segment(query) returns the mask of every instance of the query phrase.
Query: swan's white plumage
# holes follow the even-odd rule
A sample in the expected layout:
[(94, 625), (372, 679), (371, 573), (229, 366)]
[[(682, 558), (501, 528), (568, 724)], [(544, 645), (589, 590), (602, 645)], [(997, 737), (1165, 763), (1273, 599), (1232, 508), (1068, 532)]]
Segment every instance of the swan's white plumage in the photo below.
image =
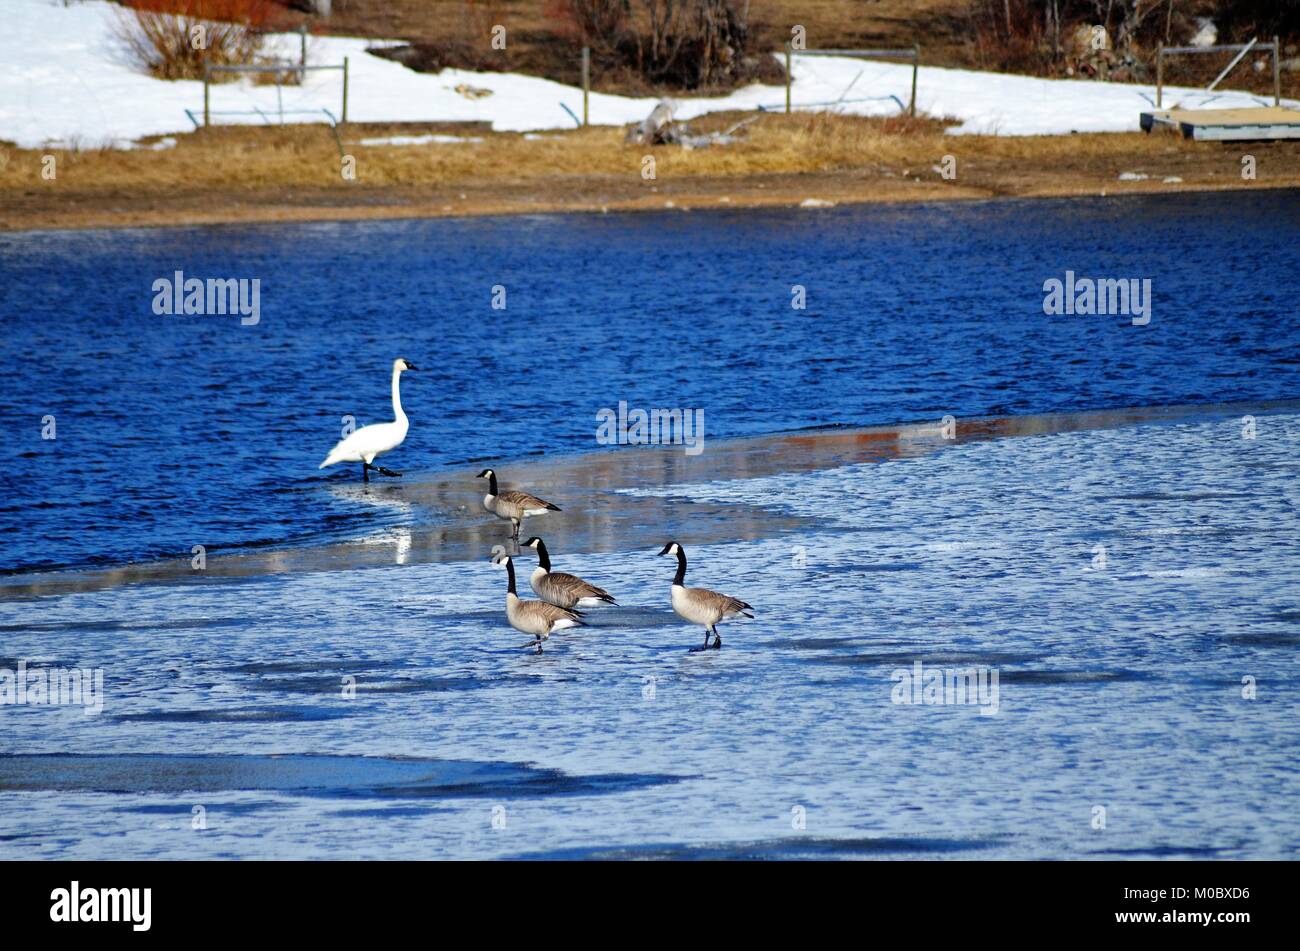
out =
[(404, 441), (409, 427), (408, 419), (401, 406), (399, 385), (400, 375), (408, 365), (406, 361), (400, 358), (393, 362), (391, 384), (392, 405), (395, 418), (393, 422), (374, 424), (359, 428), (338, 443), (330, 452), (318, 468), (323, 468), (343, 462), (363, 462), (369, 465), (377, 457), (394, 449)]
[(323, 468), (342, 462), (352, 462), (363, 461), (369, 464), (378, 456), (394, 449), (404, 441), (408, 428), (408, 421), (404, 418), (396, 422), (369, 425), (358, 429), (337, 444), (318, 468)]

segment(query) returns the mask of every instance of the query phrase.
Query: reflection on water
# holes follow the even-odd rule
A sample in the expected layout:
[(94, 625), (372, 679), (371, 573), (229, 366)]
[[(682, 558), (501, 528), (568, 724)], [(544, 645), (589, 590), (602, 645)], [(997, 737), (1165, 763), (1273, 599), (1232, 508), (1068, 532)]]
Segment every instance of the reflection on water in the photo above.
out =
[(382, 523), (391, 527), (379, 529), (357, 540), (354, 544), (366, 546), (381, 546), (392, 549), (392, 561), (397, 564), (406, 564), (410, 555), (413, 535), (410, 526), (417, 518), (417, 509), (394, 489), (373, 489), (365, 483), (361, 485), (331, 485), (329, 489), (331, 495), (343, 501), (369, 507), (383, 513)]
[[(1144, 422), (1233, 417), (1249, 412), (1295, 410), (1300, 402), (1280, 400), (1263, 403), (1208, 406), (1132, 408), (1057, 415), (962, 420), (948, 440), (932, 425), (875, 427), (797, 433), (714, 442), (703, 457), (687, 457), (674, 448), (652, 447), (525, 461), (512, 466), (503, 487), (524, 486), (558, 502), (565, 511), (528, 521), (528, 532), (543, 535), (553, 554), (660, 547), (666, 540), (662, 527), (677, 518), (681, 502), (655, 493), (657, 488), (706, 481), (751, 480), (782, 473), (814, 472), (856, 463), (909, 458), (981, 440), (1125, 426)], [(329, 485), (328, 495), (360, 508), (389, 512), (404, 522), (377, 527), (356, 539), (296, 548), (227, 553), (209, 559), (206, 577), (248, 577), (270, 573), (316, 571), (393, 563), (472, 561), (489, 557), (498, 547), (518, 556), (505, 523), (481, 510), (481, 485), (467, 472), (444, 477), (424, 476), (383, 483)], [(691, 500), (692, 530), (698, 543), (718, 543), (802, 532), (824, 524), (821, 520), (765, 504), (769, 499), (757, 497), (718, 506), (703, 498)], [(194, 579), (188, 559), (85, 572), (35, 573), (0, 580), (0, 599), (60, 592), (89, 591), (125, 583)], [(1071, 480), (1067, 491), (1080, 492), (1080, 483)]]

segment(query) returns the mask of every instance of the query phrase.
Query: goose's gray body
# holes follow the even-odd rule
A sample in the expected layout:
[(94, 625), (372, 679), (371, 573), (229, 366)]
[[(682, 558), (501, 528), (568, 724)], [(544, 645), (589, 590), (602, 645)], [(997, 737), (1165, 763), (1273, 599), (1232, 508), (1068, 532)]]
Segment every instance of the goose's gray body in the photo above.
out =
[(544, 514), (549, 511), (560, 511), (559, 507), (530, 493), (514, 490), (499, 491), (496, 474), (493, 469), (484, 469), (477, 478), (489, 478), (489, 490), (483, 500), (484, 508), (501, 519), (511, 521), (513, 529), (511, 537), (517, 539), (521, 523), (526, 517)]
[(523, 545), (537, 551), (539, 564), (530, 577), (530, 584), (535, 593), (544, 600), (565, 609), (596, 607), (601, 604), (617, 605), (616, 601), (607, 591), (571, 574), (552, 571), (548, 551), (542, 539), (534, 536)]
[(508, 589), (506, 597), (506, 617), (512, 627), (535, 638), (532, 645), (536, 647), (538, 653), (542, 652), (541, 644), (555, 631), (582, 626), (582, 622), (574, 612), (543, 601), (519, 599), (516, 590), (516, 582), (512, 559), (507, 556), (504, 560), (508, 575)]
[(678, 559), (678, 568), (671, 589), (671, 601), (674, 612), (687, 621), (705, 627), (705, 647), (709, 646), (710, 633), (715, 637), (714, 648), (721, 648), (721, 639), (716, 630), (716, 625), (724, 620), (738, 616), (753, 618), (751, 605), (739, 599), (704, 588), (687, 588), (684, 583), (687, 562), (684, 550), (677, 542), (669, 542), (659, 554), (674, 554)]

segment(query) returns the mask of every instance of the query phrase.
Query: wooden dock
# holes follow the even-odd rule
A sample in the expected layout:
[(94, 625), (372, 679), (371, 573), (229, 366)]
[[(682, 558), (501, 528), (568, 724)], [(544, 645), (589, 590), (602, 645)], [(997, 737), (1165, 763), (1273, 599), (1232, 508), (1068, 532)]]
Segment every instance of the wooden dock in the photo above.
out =
[(1253, 108), (1225, 109), (1174, 109), (1140, 113), (1141, 128), (1148, 133), (1157, 126), (1178, 130), (1185, 138), (1198, 140), (1247, 141), (1285, 139), (1300, 139), (1300, 111), (1273, 105)]

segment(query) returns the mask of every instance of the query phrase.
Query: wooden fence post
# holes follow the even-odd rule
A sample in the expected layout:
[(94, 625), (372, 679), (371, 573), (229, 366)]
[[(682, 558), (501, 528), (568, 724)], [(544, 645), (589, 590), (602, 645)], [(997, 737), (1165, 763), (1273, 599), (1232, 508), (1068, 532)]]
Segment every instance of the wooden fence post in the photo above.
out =
[(792, 45), (789, 40), (785, 44), (786, 86), (785, 109), (786, 114), (791, 114), (792, 52)]
[(583, 127), (587, 127), (589, 119), (590, 62), (590, 48), (585, 45), (582, 49), (582, 72), (583, 94), (583, 118), (582, 123)]
[(1161, 108), (1162, 102), (1163, 74), (1163, 57), (1164, 53), (1163, 44), (1159, 44), (1157, 52), (1157, 79), (1156, 102), (1155, 104), (1157, 109)]
[(1275, 107), (1280, 106), (1280, 55), (1281, 51), (1279, 37), (1275, 35), (1273, 38), (1273, 78)]

